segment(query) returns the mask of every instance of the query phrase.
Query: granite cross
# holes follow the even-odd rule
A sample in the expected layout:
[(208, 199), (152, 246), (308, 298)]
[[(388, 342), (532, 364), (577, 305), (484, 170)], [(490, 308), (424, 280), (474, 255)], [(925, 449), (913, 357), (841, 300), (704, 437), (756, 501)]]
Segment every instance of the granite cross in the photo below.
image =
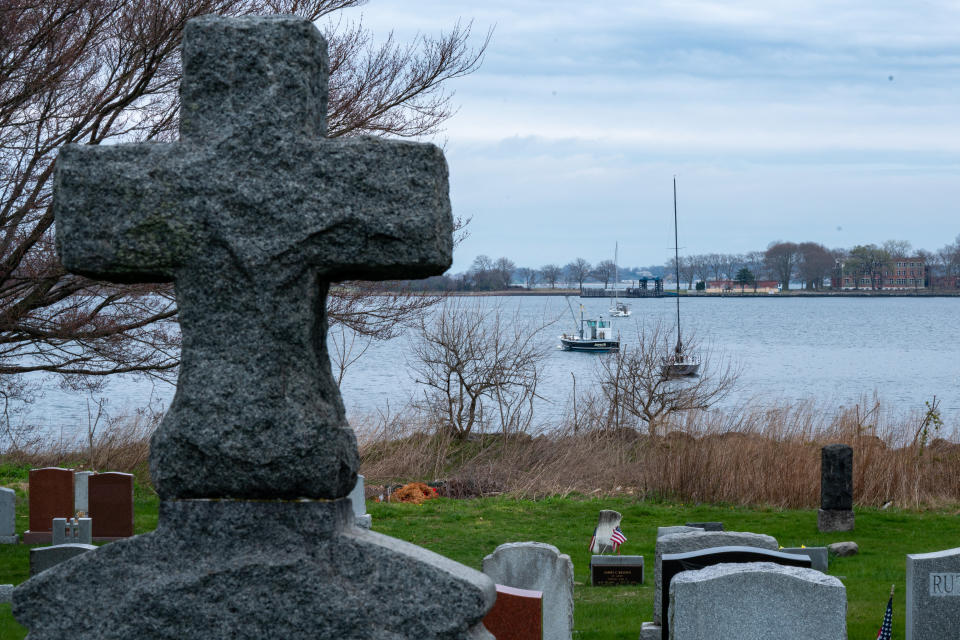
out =
[(64, 266), (70, 271), (113, 282), (174, 282), (180, 311), (182, 361), (176, 397), (152, 444), (151, 475), (161, 498), (335, 498), (347, 496), (356, 479), (356, 443), (331, 374), (325, 343), (327, 282), (348, 278), (385, 279), (420, 277), (442, 272), (451, 263), (452, 229), (445, 159), (434, 145), (362, 137), (339, 140), (325, 138), (328, 64), (325, 41), (312, 24), (289, 17), (225, 20), (210, 17), (190, 21), (184, 34), (180, 142), (64, 147), (57, 161), (54, 204), (58, 246)]

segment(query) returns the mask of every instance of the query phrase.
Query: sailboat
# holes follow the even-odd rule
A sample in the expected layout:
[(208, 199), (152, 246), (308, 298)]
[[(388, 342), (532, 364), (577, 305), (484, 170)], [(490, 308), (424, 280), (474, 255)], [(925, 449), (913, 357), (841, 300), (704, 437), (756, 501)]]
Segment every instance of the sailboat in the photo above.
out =
[(618, 242), (615, 245), (615, 257), (614, 264), (615, 268), (614, 291), (614, 299), (613, 306), (608, 310), (612, 318), (613, 317), (629, 317), (631, 312), (628, 306), (618, 300), (618, 286), (619, 282), (618, 269)]
[(683, 344), (681, 334), (680, 311), (680, 283), (678, 247), (676, 179), (674, 175), (673, 185), (674, 211), (675, 243), (675, 259), (677, 290), (676, 302), (677, 322), (677, 339), (674, 352), (663, 359), (662, 370), (663, 375), (670, 377), (692, 376), (697, 374), (701, 363), (699, 355), (688, 353)]

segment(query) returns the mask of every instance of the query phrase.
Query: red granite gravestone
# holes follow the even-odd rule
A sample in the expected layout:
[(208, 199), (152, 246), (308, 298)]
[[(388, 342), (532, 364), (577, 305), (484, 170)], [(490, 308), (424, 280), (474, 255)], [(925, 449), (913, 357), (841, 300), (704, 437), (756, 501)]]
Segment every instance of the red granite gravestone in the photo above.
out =
[(74, 517), (74, 473), (72, 469), (54, 468), (30, 469), (29, 474), (29, 530), (24, 533), (23, 540), (24, 544), (49, 544), (52, 540), (52, 519)]
[(88, 480), (88, 493), (89, 515), (92, 519), (92, 533), (94, 540), (108, 540), (133, 536), (133, 475), (124, 473), (109, 472), (91, 475)]
[(484, 626), (499, 640), (542, 640), (542, 592), (515, 588), (496, 584), (497, 597), (494, 605), (483, 621)]

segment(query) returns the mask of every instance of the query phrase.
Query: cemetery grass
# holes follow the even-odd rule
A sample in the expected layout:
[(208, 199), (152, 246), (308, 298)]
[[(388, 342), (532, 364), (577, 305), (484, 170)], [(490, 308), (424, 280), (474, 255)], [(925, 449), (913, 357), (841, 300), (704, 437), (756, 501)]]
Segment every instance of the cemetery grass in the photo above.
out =
[[(860, 544), (861, 554), (852, 558), (830, 558), (830, 572), (846, 585), (848, 600), (848, 633), (850, 640), (875, 638), (884, 613), (891, 583), (897, 586), (894, 604), (894, 637), (904, 637), (905, 554), (939, 550), (955, 546), (960, 516), (956, 510), (922, 512), (865, 508), (857, 510), (856, 532), (822, 534), (816, 530), (816, 511), (721, 505), (707, 505), (625, 497), (591, 498), (575, 495), (537, 500), (518, 500), (503, 496), (461, 500), (439, 498), (419, 505), (367, 502), (375, 531), (415, 543), (479, 570), (484, 556), (504, 542), (536, 540), (550, 543), (571, 556), (575, 569), (575, 639), (636, 639), (641, 622), (653, 619), (653, 558), (656, 527), (695, 521), (721, 520), (727, 529), (771, 534), (784, 546), (817, 546), (850, 539)], [(616, 587), (589, 587), (589, 554), (586, 548), (600, 508), (614, 509), (623, 513), (623, 528), (628, 538), (623, 553), (644, 555), (646, 580), (644, 585)], [(0, 545), (0, 583), (19, 583), (28, 578), (29, 548), (23, 545)], [(157, 526), (158, 498), (148, 484), (135, 485), (135, 532), (149, 532)], [(17, 490), (17, 532), (27, 529), (26, 467), (0, 464), (0, 484)], [(20, 640), (27, 632), (13, 620), (9, 605), (0, 605), (0, 639)]]

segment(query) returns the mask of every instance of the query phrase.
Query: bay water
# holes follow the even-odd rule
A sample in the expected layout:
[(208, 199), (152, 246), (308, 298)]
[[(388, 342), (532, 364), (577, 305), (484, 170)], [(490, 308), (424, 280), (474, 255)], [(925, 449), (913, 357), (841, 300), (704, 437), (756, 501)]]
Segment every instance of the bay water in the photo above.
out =
[[(735, 394), (725, 401), (730, 407), (747, 398), (769, 404), (814, 400), (822, 407), (852, 406), (875, 393), (886, 409), (905, 414), (920, 409), (936, 395), (948, 430), (957, 427), (960, 411), (960, 298), (908, 297), (897, 298), (793, 297), (771, 295), (766, 297), (681, 297), (682, 330), (711, 352), (713, 363), (728, 357), (742, 369)], [(596, 384), (598, 360), (606, 355), (560, 351), (558, 335), (576, 330), (567, 299), (561, 296), (507, 296), (458, 299), (460, 305), (501, 305), (501, 318), (532, 328), (555, 321), (536, 338), (550, 349), (538, 391), (545, 397), (536, 406), (536, 423), (557, 423), (569, 409), (575, 379), (579, 391)], [(358, 418), (397, 411), (424, 392), (412, 369), (414, 331), (409, 331), (393, 340), (371, 343), (361, 357), (346, 369), (341, 386), (348, 417)], [(88, 397), (49, 386), (16, 420), (54, 432), (85, 432), (88, 422)], [(174, 386), (141, 378), (117, 377), (101, 395), (108, 397), (107, 409), (114, 415), (150, 405), (163, 409), (173, 397)], [(611, 319), (623, 345), (629, 349), (641, 327), (661, 322), (672, 329), (676, 321), (675, 297), (627, 300), (633, 316)], [(610, 299), (569, 297), (576, 318), (582, 303), (587, 317), (609, 316)], [(343, 337), (335, 329), (330, 335), (332, 352)]]

